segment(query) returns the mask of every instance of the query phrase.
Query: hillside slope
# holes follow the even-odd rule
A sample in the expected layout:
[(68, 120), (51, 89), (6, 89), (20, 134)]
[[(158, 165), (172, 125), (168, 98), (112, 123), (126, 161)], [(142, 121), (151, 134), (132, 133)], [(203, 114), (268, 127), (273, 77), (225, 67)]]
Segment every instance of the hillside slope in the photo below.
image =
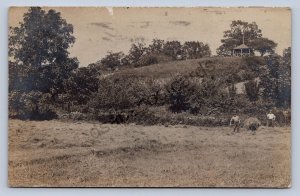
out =
[(160, 79), (167, 78), (171, 77), (177, 74), (185, 74), (193, 72), (200, 67), (199, 63), (201, 63), (207, 74), (212, 74), (216, 75), (233, 73), (238, 71), (243, 63), (243, 59), (238, 57), (207, 57), (207, 58), (176, 61), (173, 61), (146, 66), (143, 67), (131, 68), (115, 71), (115, 74), (108, 74), (116, 77), (120, 75), (135, 76), (135, 77), (146, 78)]

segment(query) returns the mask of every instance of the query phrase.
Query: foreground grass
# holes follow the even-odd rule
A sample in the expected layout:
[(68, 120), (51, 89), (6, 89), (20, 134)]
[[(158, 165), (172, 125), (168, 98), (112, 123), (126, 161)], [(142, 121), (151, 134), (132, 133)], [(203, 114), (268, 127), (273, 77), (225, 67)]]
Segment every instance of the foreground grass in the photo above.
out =
[(241, 133), (231, 134), (230, 127), (219, 127), (209, 128), (179, 125), (166, 127), (160, 126), (116, 125), (80, 122), (42, 121), (43, 122), (30, 121), (10, 120), (9, 125), (9, 186), (21, 186), (103, 186), (116, 187), (129, 186), (155, 186), (171, 187), (175, 186), (186, 187), (212, 187), (216, 186), (227, 187), (287, 187), (290, 183), (290, 127), (280, 128), (269, 128), (263, 127), (254, 135), (242, 129)]

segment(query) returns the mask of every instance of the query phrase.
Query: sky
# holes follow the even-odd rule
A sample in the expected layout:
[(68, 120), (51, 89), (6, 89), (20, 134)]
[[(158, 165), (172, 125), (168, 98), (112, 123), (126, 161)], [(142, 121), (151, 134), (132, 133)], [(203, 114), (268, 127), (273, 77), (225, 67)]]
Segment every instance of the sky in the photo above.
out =
[[(291, 10), (287, 8), (218, 8), (214, 7), (176, 8), (116, 8), (94, 7), (44, 7), (45, 10), (54, 9), (59, 12), (61, 12), (61, 16), (74, 26), (74, 35), (76, 39), (75, 43), (69, 50), (71, 57), (77, 57), (81, 66), (87, 66), (88, 64), (97, 62), (106, 55), (108, 51), (118, 52), (122, 51), (126, 54), (130, 48), (131, 44), (137, 42), (144, 42), (148, 44), (155, 38), (162, 39), (168, 41), (172, 40), (185, 41), (199, 41), (209, 44), (212, 54), (216, 54), (216, 49), (220, 46), (224, 31), (229, 29), (230, 25), (233, 20), (240, 20), (248, 22), (256, 22), (258, 26), (262, 31), (263, 37), (266, 37), (278, 43), (276, 50), (277, 53), (282, 54), (283, 49), (291, 46)], [(12, 7), (9, 11), (9, 26), (17, 26), (23, 19), (23, 15), (28, 9), (28, 7)]]

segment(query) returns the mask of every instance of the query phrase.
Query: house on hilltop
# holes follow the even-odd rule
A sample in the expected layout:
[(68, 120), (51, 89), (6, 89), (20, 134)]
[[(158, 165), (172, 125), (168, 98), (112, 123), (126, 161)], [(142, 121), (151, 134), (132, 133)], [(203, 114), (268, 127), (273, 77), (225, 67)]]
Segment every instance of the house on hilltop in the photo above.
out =
[(252, 48), (249, 47), (243, 43), (243, 44), (240, 45), (234, 48), (233, 51), (232, 55), (235, 56), (251, 56), (252, 52)]
[(243, 36), (242, 41), (243, 39), (243, 43), (241, 45), (237, 46), (234, 48), (233, 49), (232, 56), (239, 56), (241, 57), (246, 56), (252, 56), (250, 55), (254, 53), (253, 52), (252, 48), (251, 48), (246, 45), (245, 45), (244, 41), (245, 43), (244, 31), (242, 35)]

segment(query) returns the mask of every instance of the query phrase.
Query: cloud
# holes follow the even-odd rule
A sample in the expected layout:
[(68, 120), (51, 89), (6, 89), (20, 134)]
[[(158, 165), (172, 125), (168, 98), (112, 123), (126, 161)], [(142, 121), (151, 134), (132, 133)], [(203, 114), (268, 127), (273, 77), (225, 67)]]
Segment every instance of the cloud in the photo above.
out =
[(115, 37), (117, 36), (108, 32), (104, 32), (107, 36), (111, 37)]
[(115, 34), (109, 33), (110, 32), (105, 32), (103, 33), (107, 36), (105, 36), (106, 39), (115, 40), (124, 40), (129, 39), (127, 37), (120, 34), (117, 33), (119, 32), (115, 32)]
[(145, 37), (141, 36), (139, 36), (135, 37), (129, 38), (129, 41), (133, 43), (138, 42), (145, 42), (146, 38), (145, 40)]
[(106, 23), (98, 22), (100, 23), (93, 22), (95, 23), (89, 23), (92, 25), (103, 28), (111, 30), (113, 30), (115, 29), (111, 27), (111, 23)]
[[(133, 24), (138, 24), (140, 28), (148, 28), (152, 22), (150, 21), (143, 21), (139, 22), (130, 22)], [(130, 27), (134, 27), (134, 25), (127, 25)]]
[(226, 14), (225, 13), (225, 11), (221, 11), (208, 9), (205, 8), (204, 11), (217, 14), (218, 15)]
[(143, 24), (139, 27), (142, 28), (146, 28), (150, 26), (150, 21), (146, 21), (144, 22), (140, 22)]
[(106, 37), (102, 37), (102, 40), (107, 41), (111, 41), (111, 39)]
[(183, 26), (187, 26), (191, 24), (190, 22), (186, 21), (170, 21), (171, 24), (176, 25)]

